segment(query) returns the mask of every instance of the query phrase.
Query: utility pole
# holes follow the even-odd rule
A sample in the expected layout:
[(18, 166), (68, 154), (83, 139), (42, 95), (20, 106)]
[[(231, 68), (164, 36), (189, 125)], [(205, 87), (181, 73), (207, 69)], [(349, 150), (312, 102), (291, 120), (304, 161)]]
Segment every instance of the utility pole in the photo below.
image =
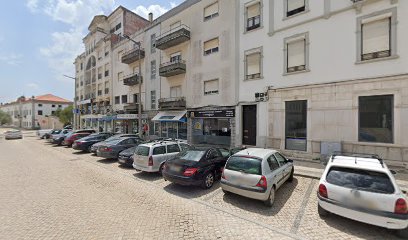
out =
[[(74, 130), (77, 126), (77, 121), (76, 110), (77, 110), (76, 108), (77, 104), (76, 95), (76, 91), (74, 91), (75, 95), (74, 93), (74, 106), (73, 110), (74, 110), (73, 116), (73, 120), (72, 122), (73, 126), (72, 126)], [(68, 78), (76, 80), (75, 81), (75, 90), (76, 88), (76, 83), (77, 79), (76, 77), (72, 77), (67, 75), (63, 75), (63, 76)]]
[(139, 70), (138, 77), (138, 82), (139, 86), (138, 87), (139, 91), (138, 98), (138, 134), (142, 139), (142, 116), (141, 97), (142, 90), (141, 83), (142, 85), (141, 72), (141, 42), (139, 41), (140, 42), (135, 41), (132, 39), (127, 35), (123, 35), (123, 37), (131, 41), (137, 45), (138, 47), (138, 66)]

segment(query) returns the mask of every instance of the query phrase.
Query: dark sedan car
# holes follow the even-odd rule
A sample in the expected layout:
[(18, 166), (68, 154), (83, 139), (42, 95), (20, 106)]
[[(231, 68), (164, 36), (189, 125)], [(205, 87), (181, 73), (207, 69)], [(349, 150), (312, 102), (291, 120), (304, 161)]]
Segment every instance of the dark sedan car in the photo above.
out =
[(143, 141), (139, 139), (141, 138), (135, 137), (124, 137), (113, 140), (112, 140), (108, 142), (105, 142), (105, 144), (99, 146), (97, 152), (97, 156), (109, 159), (117, 159), (119, 155), (120, 152), (126, 149), (139, 145)]
[(118, 160), (119, 164), (124, 165), (128, 167), (132, 167), (133, 161), (133, 154), (134, 154), (137, 147), (138, 146), (134, 146), (119, 153), (119, 155)]
[(137, 134), (116, 134), (103, 141), (95, 144), (91, 147), (91, 152), (96, 154), (99, 147), (99, 146), (103, 145), (107, 142), (108, 142), (112, 140), (116, 140), (120, 138), (129, 137), (135, 137), (140, 139), (141, 140)]
[(204, 148), (195, 148), (186, 150), (180, 153), (173, 159), (166, 161), (163, 172), (164, 179), (180, 185), (187, 185), (200, 186), (205, 189), (211, 188), (217, 178), (219, 180), (222, 173), (222, 169), (226, 162), (228, 156), (223, 156), (219, 149), (211, 147)]
[(91, 152), (91, 148), (93, 144), (103, 141), (112, 136), (112, 133), (94, 133), (96, 134), (92, 134), (84, 138), (74, 141), (72, 148), (76, 150), (80, 150), (84, 151)]

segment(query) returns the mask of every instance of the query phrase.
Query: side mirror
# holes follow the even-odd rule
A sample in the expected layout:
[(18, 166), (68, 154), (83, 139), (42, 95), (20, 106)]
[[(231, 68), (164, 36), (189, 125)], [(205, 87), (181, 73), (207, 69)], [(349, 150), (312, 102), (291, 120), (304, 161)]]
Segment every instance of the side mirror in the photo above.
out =
[(394, 170), (390, 170), (390, 172), (394, 175), (396, 175), (398, 173)]

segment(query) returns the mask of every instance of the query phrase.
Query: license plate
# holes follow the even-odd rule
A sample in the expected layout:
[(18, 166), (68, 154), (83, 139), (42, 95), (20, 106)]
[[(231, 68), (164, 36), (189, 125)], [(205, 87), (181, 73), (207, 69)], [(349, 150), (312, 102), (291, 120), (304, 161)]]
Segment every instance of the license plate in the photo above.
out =
[(181, 166), (174, 166), (174, 165), (170, 167), (171, 170), (175, 172), (179, 172), (181, 170)]
[(122, 163), (126, 163), (125, 159), (119, 158), (119, 162)]

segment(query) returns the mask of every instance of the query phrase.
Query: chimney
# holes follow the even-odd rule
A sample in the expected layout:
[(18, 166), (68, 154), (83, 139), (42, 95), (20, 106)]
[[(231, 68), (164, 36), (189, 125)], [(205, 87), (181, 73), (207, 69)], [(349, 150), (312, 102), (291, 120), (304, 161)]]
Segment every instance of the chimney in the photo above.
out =
[(149, 13), (148, 16), (150, 22), (153, 22), (153, 13)]

